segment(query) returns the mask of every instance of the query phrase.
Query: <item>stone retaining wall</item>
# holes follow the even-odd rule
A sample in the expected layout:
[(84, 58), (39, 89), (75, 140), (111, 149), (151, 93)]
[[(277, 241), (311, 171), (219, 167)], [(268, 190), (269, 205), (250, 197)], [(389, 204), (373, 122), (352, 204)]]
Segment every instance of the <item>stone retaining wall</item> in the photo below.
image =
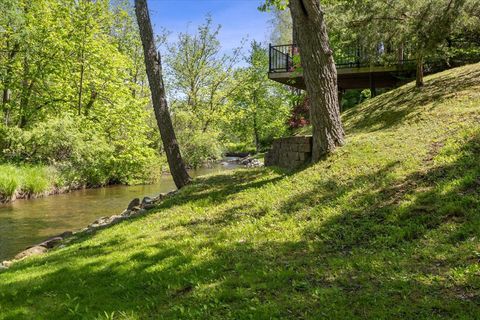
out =
[(297, 136), (295, 137), (288, 137), (275, 140), (270, 151), (265, 154), (265, 166), (276, 166), (289, 169), (294, 169), (311, 161), (312, 143), (312, 136)]

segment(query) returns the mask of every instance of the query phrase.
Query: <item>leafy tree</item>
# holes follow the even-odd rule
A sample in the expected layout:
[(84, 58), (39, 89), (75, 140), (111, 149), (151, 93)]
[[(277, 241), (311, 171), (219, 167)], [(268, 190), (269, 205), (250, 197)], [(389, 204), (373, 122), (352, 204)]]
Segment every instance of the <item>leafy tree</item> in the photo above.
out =
[(270, 143), (272, 139), (283, 135), (286, 131), (286, 122), (289, 110), (287, 102), (287, 91), (284, 87), (269, 80), (267, 76), (268, 70), (268, 54), (263, 45), (255, 41), (251, 43), (250, 52), (246, 58), (247, 66), (238, 70), (235, 75), (235, 87), (239, 88), (235, 92), (231, 103), (231, 114), (234, 120), (227, 123), (240, 133), (242, 138), (248, 143), (253, 141), (257, 152), (261, 150), (263, 145)]
[[(417, 79), (416, 83), (418, 87), (423, 86), (423, 68), (426, 57), (433, 54), (452, 32), (457, 20), (464, 8), (466, 0), (410, 0), (390, 1), (359, 0), (355, 1), (342, 1), (338, 7), (336, 13), (343, 12), (343, 28), (350, 30), (357, 40), (363, 37), (362, 46), (367, 47), (370, 52), (377, 51), (379, 45), (396, 48), (400, 56), (404, 56), (408, 52), (415, 58), (417, 66)], [(342, 28), (340, 23), (337, 27)]]
[(270, 37), (270, 42), (274, 44), (289, 44), (294, 42), (293, 35), (293, 28), (291, 16), (288, 9), (282, 10), (274, 6), (271, 11), (272, 17), (269, 21), (272, 29)]
[(221, 54), (221, 47), (218, 38), (220, 26), (212, 27), (212, 18), (208, 16), (205, 23), (199, 26), (197, 32), (193, 34), (187, 33), (180, 33), (176, 42), (168, 44), (168, 52), (166, 56), (167, 73), (170, 85), (170, 94), (175, 102), (174, 109), (189, 112), (196, 123), (188, 123), (194, 127), (198, 125), (204, 134), (224, 111), (223, 107), (226, 101), (235, 89), (231, 84), (234, 68), (239, 59), (239, 49), (234, 50), (233, 55)]
[[(0, 128), (2, 135), (0, 140), (1, 160), (31, 162), (55, 166), (64, 171), (71, 171), (69, 182), (90, 185), (101, 185), (107, 183), (134, 183), (151, 180), (147, 176), (162, 164), (148, 121), (151, 113), (148, 88), (144, 86), (145, 78), (143, 58), (139, 59), (141, 44), (135, 20), (129, 3), (125, 0), (114, 1), (104, 0), (93, 1), (49, 0), (14, 0), (0, 2), (0, 80), (2, 124)], [(64, 146), (69, 156), (59, 158), (55, 146), (62, 142), (75, 141)], [(58, 130), (62, 122), (68, 130)], [(99, 150), (96, 157), (93, 150)], [(92, 170), (79, 170), (88, 167)]]
[(172, 115), (175, 129), (187, 164), (192, 167), (196, 167), (207, 161), (218, 159), (221, 155), (222, 143), (222, 134), (226, 129), (224, 125), (230, 116), (227, 109), (230, 100), (240, 88), (237, 83), (233, 81), (234, 73), (240, 58), (240, 49), (236, 49), (230, 54), (223, 53), (218, 37), (220, 26), (214, 26), (211, 17), (207, 16), (205, 22), (199, 26), (195, 32), (188, 32), (180, 33), (176, 41), (166, 43), (166, 72), (169, 97), (172, 102)]

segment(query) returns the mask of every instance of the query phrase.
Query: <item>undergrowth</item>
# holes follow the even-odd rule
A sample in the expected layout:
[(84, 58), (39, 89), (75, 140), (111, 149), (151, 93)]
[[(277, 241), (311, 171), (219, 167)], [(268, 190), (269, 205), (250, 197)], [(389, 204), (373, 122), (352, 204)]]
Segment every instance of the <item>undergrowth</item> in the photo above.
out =
[(16, 194), (23, 193), (32, 196), (38, 195), (49, 191), (55, 187), (56, 181), (56, 173), (53, 169), (43, 166), (19, 166), (0, 164), (0, 200), (5, 201), (12, 198)]

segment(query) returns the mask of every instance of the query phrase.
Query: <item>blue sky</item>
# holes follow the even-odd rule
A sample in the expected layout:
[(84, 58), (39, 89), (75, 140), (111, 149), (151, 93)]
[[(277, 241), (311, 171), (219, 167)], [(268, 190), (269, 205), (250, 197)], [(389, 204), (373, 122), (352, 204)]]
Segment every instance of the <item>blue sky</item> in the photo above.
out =
[[(270, 27), (268, 21), (270, 17), (269, 13), (259, 12), (257, 9), (262, 0), (147, 0), (151, 18), (154, 29), (157, 34), (164, 28), (172, 33), (170, 39), (175, 39), (178, 32), (186, 32), (188, 27), (188, 32), (195, 32), (198, 25), (204, 22), (206, 15), (210, 13), (213, 19), (213, 23), (216, 25), (220, 24), (222, 27), (219, 34), (219, 38), (224, 52), (229, 52), (240, 45), (242, 40), (247, 38), (248, 42), (254, 39), (263, 42), (267, 44), (270, 32)], [(247, 43), (244, 47), (249, 47)]]

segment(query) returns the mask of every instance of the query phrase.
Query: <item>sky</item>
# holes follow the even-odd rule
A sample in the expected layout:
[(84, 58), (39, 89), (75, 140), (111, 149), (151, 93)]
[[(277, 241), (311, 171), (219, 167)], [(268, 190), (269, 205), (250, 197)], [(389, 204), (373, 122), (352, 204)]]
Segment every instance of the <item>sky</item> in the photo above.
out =
[(198, 25), (204, 22), (207, 14), (211, 14), (215, 26), (221, 24), (221, 29), (219, 35), (219, 39), (222, 46), (222, 52), (227, 53), (232, 52), (235, 48), (239, 47), (243, 38), (248, 41), (244, 46), (247, 47), (250, 41), (255, 40), (262, 42), (267, 46), (271, 28), (268, 22), (272, 17), (267, 13), (258, 11), (257, 7), (261, 4), (261, 0), (147, 0), (151, 18), (155, 33), (159, 34), (163, 28), (171, 32), (168, 40), (175, 40), (178, 32), (188, 32), (192, 33), (196, 31)]

